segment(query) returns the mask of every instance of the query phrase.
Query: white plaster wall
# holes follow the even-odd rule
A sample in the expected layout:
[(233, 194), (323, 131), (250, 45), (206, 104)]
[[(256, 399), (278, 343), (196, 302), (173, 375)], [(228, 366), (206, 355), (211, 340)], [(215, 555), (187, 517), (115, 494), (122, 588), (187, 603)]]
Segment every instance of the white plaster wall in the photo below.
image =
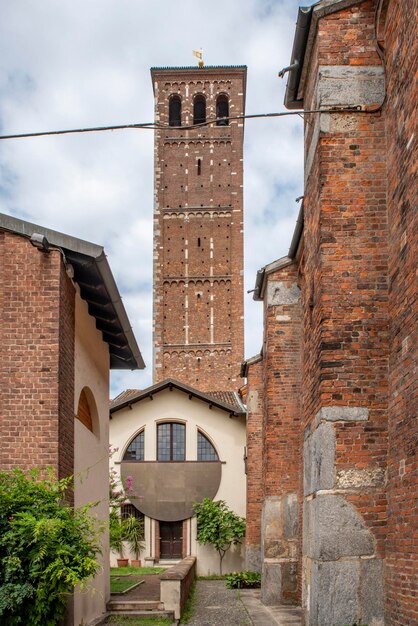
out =
[[(75, 400), (74, 413), (77, 413), (79, 397), (83, 388), (88, 387), (94, 396), (97, 412), (93, 417), (93, 433), (82, 424), (78, 419), (74, 419), (75, 435), (75, 451), (74, 455), (75, 477), (75, 506), (78, 507), (91, 502), (99, 502), (92, 510), (92, 514), (107, 524), (109, 511), (108, 496), (109, 475), (108, 470), (109, 448), (108, 411), (109, 385), (109, 354), (108, 345), (103, 341), (101, 332), (96, 329), (95, 319), (89, 315), (86, 303), (77, 293), (75, 315)], [(106, 603), (110, 596), (108, 533), (107, 529), (102, 536), (103, 554), (99, 557), (101, 569), (94, 579), (88, 583), (89, 590), (76, 591), (74, 598), (74, 626), (89, 624), (94, 619), (102, 615), (106, 609)]]
[[(246, 434), (245, 417), (229, 417), (229, 413), (215, 407), (209, 408), (209, 404), (176, 389), (165, 389), (153, 395), (153, 400), (146, 398), (132, 405), (132, 409), (126, 408), (112, 414), (110, 422), (110, 443), (119, 450), (113, 456), (111, 462), (117, 470), (127, 447), (134, 436), (141, 430), (145, 429), (145, 461), (156, 461), (156, 424), (161, 421), (177, 420), (186, 422), (186, 461), (197, 460), (197, 430), (201, 430), (213, 444), (222, 462), (222, 479), (215, 500), (225, 500), (229, 507), (240, 516), (245, 516), (246, 490), (245, 470), (243, 458)], [(199, 546), (196, 541), (196, 528), (193, 522), (191, 536), (191, 554), (197, 556), (197, 570), (199, 575), (219, 572), (219, 561), (217, 553), (209, 546)], [(224, 560), (224, 572), (243, 569), (242, 551), (239, 545)], [(153, 546), (150, 545), (149, 521), (146, 517), (145, 524), (147, 546), (141, 555), (142, 559), (153, 554)], [(134, 490), (140, 494), (140, 485), (134, 485)]]

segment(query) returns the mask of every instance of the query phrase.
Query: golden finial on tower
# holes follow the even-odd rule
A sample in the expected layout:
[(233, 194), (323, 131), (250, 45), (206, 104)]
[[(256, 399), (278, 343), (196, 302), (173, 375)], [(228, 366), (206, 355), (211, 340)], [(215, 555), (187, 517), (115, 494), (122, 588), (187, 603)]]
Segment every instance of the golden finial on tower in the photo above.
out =
[(198, 58), (199, 59), (198, 64), (198, 65), (200, 68), (204, 67), (203, 54), (203, 52), (202, 47), (199, 51), (195, 50), (192, 51), (194, 56)]

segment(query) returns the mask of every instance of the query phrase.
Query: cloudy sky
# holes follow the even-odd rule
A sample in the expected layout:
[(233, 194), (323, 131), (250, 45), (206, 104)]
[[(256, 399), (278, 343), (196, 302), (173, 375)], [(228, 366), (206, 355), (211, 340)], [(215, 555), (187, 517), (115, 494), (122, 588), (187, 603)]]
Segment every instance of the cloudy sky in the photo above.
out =
[[(2, 0), (2, 18), (0, 24), (0, 134), (7, 134), (153, 121), (153, 98), (149, 67), (194, 65), (193, 49), (203, 48), (207, 65), (248, 65), (247, 114), (282, 111), (285, 82), (277, 77), (278, 70), (289, 64), (298, 4), (297, 0), (177, 0)], [(127, 130), (102, 133), (0, 141), (0, 211), (103, 245), (106, 251), (147, 366), (143, 372), (112, 372), (112, 396), (129, 387), (144, 387), (152, 382), (151, 334), (153, 169), (153, 132), (148, 130)], [(297, 117), (247, 121), (245, 131), (244, 164), (245, 260), (246, 290), (253, 288), (257, 269), (287, 253), (299, 208), (294, 199), (303, 193), (302, 119)], [(261, 346), (261, 305), (245, 294), (246, 358), (258, 353)]]

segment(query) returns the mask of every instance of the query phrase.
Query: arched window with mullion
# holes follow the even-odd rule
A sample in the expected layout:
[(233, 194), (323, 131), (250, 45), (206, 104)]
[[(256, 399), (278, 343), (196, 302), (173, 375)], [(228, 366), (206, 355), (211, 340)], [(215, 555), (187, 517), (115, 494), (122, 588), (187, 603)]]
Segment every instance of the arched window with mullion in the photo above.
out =
[(170, 422), (157, 424), (157, 461), (185, 461), (185, 425), (180, 423)]

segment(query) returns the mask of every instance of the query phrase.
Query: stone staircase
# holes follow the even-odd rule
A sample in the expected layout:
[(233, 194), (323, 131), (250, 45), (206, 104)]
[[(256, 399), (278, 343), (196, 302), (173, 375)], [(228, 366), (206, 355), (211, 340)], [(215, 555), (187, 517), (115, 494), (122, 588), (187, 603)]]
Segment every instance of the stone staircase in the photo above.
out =
[(113, 598), (107, 603), (107, 608), (109, 615), (113, 615), (139, 617), (158, 617), (171, 619), (174, 623), (174, 612), (165, 610), (164, 603), (157, 601), (133, 600), (118, 598)]

